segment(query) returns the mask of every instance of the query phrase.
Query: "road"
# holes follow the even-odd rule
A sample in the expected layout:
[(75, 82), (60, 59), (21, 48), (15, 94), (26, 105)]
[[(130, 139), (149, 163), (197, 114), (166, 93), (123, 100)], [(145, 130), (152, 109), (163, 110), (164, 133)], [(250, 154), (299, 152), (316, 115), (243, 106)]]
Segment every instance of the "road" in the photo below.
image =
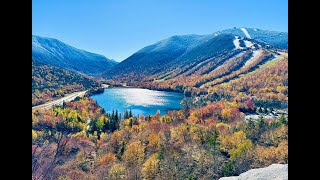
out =
[(62, 98), (52, 101), (36, 106), (32, 107), (32, 110), (41, 109), (48, 109), (53, 106), (56, 105), (62, 105), (64, 101), (67, 102), (74, 100), (76, 97), (80, 96), (80, 97), (84, 95), (87, 91), (86, 89), (86, 91), (82, 91), (73, 93), (66, 96)]

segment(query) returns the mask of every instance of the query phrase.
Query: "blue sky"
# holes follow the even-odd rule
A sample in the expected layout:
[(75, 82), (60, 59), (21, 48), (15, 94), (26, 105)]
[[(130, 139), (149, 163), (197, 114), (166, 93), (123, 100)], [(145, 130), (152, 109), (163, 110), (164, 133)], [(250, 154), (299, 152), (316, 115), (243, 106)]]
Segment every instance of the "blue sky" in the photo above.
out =
[(283, 31), (288, 32), (288, 0), (170, 0), (92, 0), (88, 1), (80, 0), (32, 0), (32, 34), (36, 35), (56, 38), (75, 47), (96, 53), (101, 54), (119, 61), (123, 60), (142, 48), (158, 41), (174, 35), (195, 34), (209, 34), (219, 30), (236, 27), (250, 27), (269, 30)]

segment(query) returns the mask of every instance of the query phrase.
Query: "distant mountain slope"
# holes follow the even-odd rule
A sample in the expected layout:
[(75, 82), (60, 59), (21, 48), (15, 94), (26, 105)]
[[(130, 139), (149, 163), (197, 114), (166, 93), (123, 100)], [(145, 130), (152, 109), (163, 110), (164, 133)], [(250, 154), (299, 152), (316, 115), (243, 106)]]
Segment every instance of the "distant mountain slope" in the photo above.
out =
[(89, 75), (96, 75), (105, 71), (109, 69), (114, 66), (117, 62), (109, 59), (101, 55), (96, 54), (79, 49), (75, 48), (60, 41), (56, 39), (51, 38), (47, 38), (33, 35), (32, 38), (32, 59), (49, 65), (60, 67), (70, 70)]
[(140, 77), (152, 74), (162, 70), (163, 66), (168, 63), (179, 57), (183, 54), (189, 49), (195, 46), (199, 43), (209, 38), (205, 36), (193, 35), (187, 35), (185, 36), (174, 36), (164, 40), (158, 42), (152, 45), (146, 47), (133, 54), (133, 55), (123, 61), (116, 66), (105, 74), (107, 76), (114, 76), (123, 77), (127, 76), (134, 77)]
[(249, 50), (251, 49), (256, 50), (260, 48), (273, 48), (286, 49), (288, 41), (287, 37), (287, 33), (268, 31), (251, 28), (235, 28), (221, 31), (207, 35), (193, 35), (173, 36), (167, 39), (158, 42), (142, 49), (118, 64), (102, 75), (113, 80), (130, 83), (131, 82), (151, 81), (154, 79), (162, 80), (174, 77), (187, 71), (193, 68), (198, 68), (198, 69), (211, 61), (219, 62), (219, 57), (223, 57), (224, 61), (243, 51)]
[(144, 48), (135, 53), (131, 56), (115, 66), (111, 70), (106, 72), (104, 75), (108, 77), (118, 79), (127, 78), (131, 78), (137, 80), (150, 75), (166, 70), (178, 67), (196, 60), (209, 57), (227, 51), (232, 50), (234, 47), (232, 42), (233, 36), (224, 34), (216, 36), (212, 35), (196, 35), (174, 36), (151, 45)]
[(72, 93), (78, 91), (86, 90), (91, 88), (100, 87), (99, 83), (89, 77), (67, 70), (52, 66), (41, 63), (33, 60), (32, 63), (32, 106), (38, 105), (54, 99), (62, 97), (66, 94)]

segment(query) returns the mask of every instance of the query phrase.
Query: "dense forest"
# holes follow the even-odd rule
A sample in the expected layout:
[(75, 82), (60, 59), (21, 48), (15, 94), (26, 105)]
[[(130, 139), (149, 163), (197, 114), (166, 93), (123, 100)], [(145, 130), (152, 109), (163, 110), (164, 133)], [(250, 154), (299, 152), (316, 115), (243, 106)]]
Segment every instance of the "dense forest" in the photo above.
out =
[(218, 102), (213, 102), (201, 108), (187, 109), (172, 111), (163, 116), (158, 115), (133, 117), (129, 111), (121, 115), (116, 111), (109, 115), (90, 98), (77, 98), (72, 102), (66, 103), (61, 107), (54, 107), (48, 110), (37, 110), (32, 113), (32, 167), (33, 179), (161, 179), (165, 177), (169, 179), (217, 179), (224, 176), (236, 175), (253, 168), (264, 167), (274, 163), (288, 163), (288, 118), (282, 116), (275, 120), (261, 119), (255, 121), (244, 121), (244, 114), (239, 110), (243, 108), (249, 111), (255, 108), (252, 102), (247, 101), (243, 103), (223, 100)]
[(48, 101), (62, 97), (67, 94), (69, 94), (78, 91), (86, 90), (90, 88), (96, 88), (100, 86), (98, 82), (87, 76), (81, 75), (77, 73), (69, 71), (65, 69), (56, 67), (41, 63), (37, 61), (33, 60), (32, 63), (32, 106), (42, 104)]

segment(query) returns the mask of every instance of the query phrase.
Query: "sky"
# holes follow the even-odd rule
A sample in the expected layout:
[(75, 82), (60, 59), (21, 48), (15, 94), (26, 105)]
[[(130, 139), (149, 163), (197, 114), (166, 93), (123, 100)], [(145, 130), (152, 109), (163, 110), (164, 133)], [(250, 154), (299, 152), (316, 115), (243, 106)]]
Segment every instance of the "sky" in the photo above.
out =
[(261, 29), (288, 32), (288, 0), (181, 0), (92, 0), (88, 1), (82, 0), (32, 0), (32, 34), (47, 37), (55, 38), (74, 47), (95, 53), (101, 54), (109, 58), (118, 61), (122, 61), (134, 53), (142, 48), (174, 35), (197, 34), (208, 34), (225, 29), (236, 27), (249, 27)]

